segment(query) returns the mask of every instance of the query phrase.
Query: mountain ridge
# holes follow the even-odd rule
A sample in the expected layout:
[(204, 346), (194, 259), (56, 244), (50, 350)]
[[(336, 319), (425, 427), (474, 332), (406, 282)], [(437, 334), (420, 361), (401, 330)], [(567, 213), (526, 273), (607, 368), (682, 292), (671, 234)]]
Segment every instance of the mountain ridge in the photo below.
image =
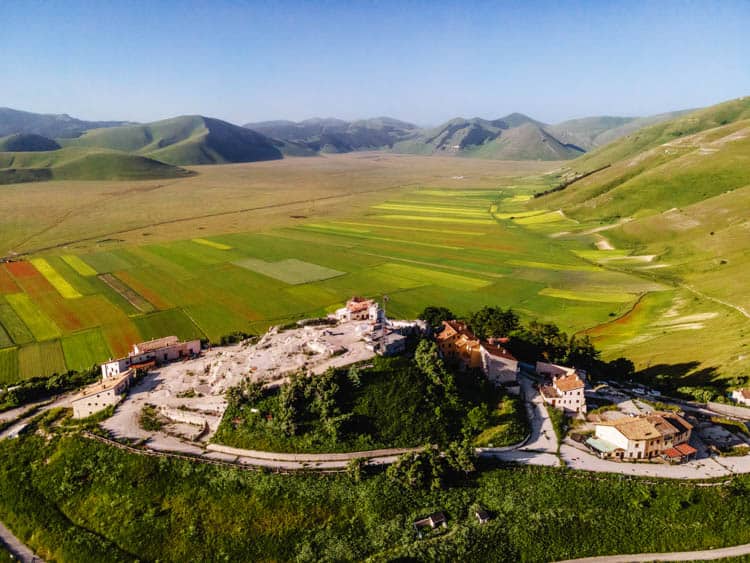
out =
[(70, 138), (77, 137), (85, 131), (93, 128), (114, 127), (128, 123), (124, 121), (87, 121), (74, 118), (66, 114), (42, 114), (13, 109), (0, 106), (0, 137), (16, 134), (34, 134), (53, 139), (60, 138)]

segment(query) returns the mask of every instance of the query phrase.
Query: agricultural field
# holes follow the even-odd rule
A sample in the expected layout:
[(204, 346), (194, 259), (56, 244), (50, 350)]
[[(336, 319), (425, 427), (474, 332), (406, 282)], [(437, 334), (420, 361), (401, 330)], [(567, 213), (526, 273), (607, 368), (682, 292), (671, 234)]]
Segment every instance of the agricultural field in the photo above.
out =
[[(569, 334), (588, 333), (609, 359), (626, 355), (640, 367), (683, 363), (716, 369), (718, 375), (732, 375), (722, 361), (736, 354), (736, 342), (715, 341), (726, 330), (745, 332), (749, 327), (716, 304), (675, 286), (660, 274), (653, 256), (610, 242), (609, 232), (598, 232), (599, 220), (574, 219), (559, 210), (542, 208), (531, 194), (548, 188), (554, 177), (541, 175), (554, 164), (508, 163), (362, 154), (203, 168), (197, 176), (175, 180), (188, 196), (207, 189), (209, 179), (217, 180), (216, 196), (234, 196), (230, 207), (256, 210), (229, 212), (222, 201), (203, 202), (201, 211), (224, 213), (213, 217), (191, 218), (194, 202), (178, 208), (171, 205), (148, 216), (160, 224), (139, 228), (137, 208), (115, 218), (98, 239), (82, 217), (68, 218), (15, 247), (22, 251), (40, 243), (54, 246), (0, 267), (0, 349), (17, 351), (5, 354), (2, 370), (4, 380), (45, 374), (36, 370), (76, 369), (125, 353), (134, 342), (174, 334), (183, 338), (207, 338), (215, 342), (232, 331), (259, 333), (273, 325), (331, 312), (352, 295), (387, 297), (390, 317), (412, 318), (428, 305), (444, 305), (463, 316), (486, 305), (511, 307), (524, 318), (555, 322)], [(104, 186), (123, 197), (162, 203), (178, 188), (166, 180), (161, 187), (140, 185), (138, 192), (131, 182)], [(712, 345), (684, 349), (685, 336), (713, 340)], [(82, 229), (76, 243), (66, 239), (67, 222)], [(49, 360), (41, 362), (41, 345), (58, 344)], [(299, 184), (307, 171), (305, 202)], [(257, 207), (247, 202), (248, 193), (256, 194)], [(288, 193), (278, 189), (284, 181), (291, 183)], [(14, 198), (0, 193), (0, 205)]]

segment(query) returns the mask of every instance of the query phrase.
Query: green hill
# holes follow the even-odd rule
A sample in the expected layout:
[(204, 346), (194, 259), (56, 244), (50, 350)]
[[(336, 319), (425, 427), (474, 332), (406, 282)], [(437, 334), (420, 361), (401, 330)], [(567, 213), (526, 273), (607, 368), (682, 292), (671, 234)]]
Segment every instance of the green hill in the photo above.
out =
[(448, 154), (510, 160), (557, 160), (570, 159), (582, 154), (583, 150), (571, 145), (566, 145), (557, 140), (544, 129), (544, 125), (522, 114), (515, 113), (505, 117), (491, 121), (478, 118), (468, 119), (456, 118), (436, 128), (425, 130), (412, 138), (395, 144), (393, 148), (394, 152), (417, 154)]
[(25, 152), (52, 151), (62, 148), (56, 141), (40, 135), (32, 134), (17, 133), (6, 137), (0, 138), (0, 152)]
[(133, 125), (88, 131), (78, 138), (64, 141), (64, 146), (93, 147), (104, 148), (136, 154), (174, 165), (187, 165), (210, 164), (272, 160), (282, 158), (282, 152), (271, 139), (257, 132), (218, 120), (199, 116), (183, 116), (142, 125)]
[(580, 155), (584, 152), (574, 145), (566, 144), (561, 142), (543, 128), (535, 123), (528, 122), (505, 131), (500, 136), (470, 152), (469, 156), (507, 160), (567, 160)]
[(600, 219), (641, 216), (706, 199), (743, 185), (750, 180), (750, 168), (744, 163), (750, 154), (744, 130), (750, 125), (750, 96), (700, 110), (672, 120), (645, 128), (569, 163), (569, 174), (580, 174), (610, 165), (608, 168), (576, 182), (564, 190), (542, 197), (537, 205), (560, 208), (576, 218)]
[(588, 152), (607, 144), (619, 138), (633, 133), (638, 130), (651, 125), (676, 118), (693, 110), (685, 110), (644, 117), (633, 117), (599, 116), (568, 120), (557, 124), (544, 126), (547, 131), (562, 143), (578, 146)]
[(183, 177), (194, 173), (181, 168), (137, 155), (98, 149), (70, 147), (59, 150), (43, 152), (0, 152), (0, 184), (8, 184), (37, 181), (58, 180), (138, 180)]
[[(710, 107), (646, 128), (569, 163), (565, 177), (609, 166), (569, 184), (566, 188), (533, 199), (526, 208), (548, 211), (544, 216), (564, 217), (565, 224), (550, 225), (548, 233), (559, 241), (567, 241), (588, 258), (609, 269), (635, 274), (675, 288), (666, 293), (644, 295), (642, 302), (627, 315), (592, 333), (596, 341), (638, 360), (642, 365), (657, 364), (653, 375), (690, 373), (691, 385), (710, 384), (716, 374), (739, 376), (746, 374), (750, 359), (745, 345), (750, 329), (750, 286), (744, 282), (750, 263), (748, 208), (750, 204), (750, 96)], [(669, 367), (678, 359), (700, 358), (711, 363)]]
[(578, 167), (592, 169), (640, 154), (645, 151), (676, 139), (750, 117), (750, 97), (744, 97), (706, 108), (683, 114), (676, 118), (643, 128), (629, 134), (585, 156), (575, 163)]

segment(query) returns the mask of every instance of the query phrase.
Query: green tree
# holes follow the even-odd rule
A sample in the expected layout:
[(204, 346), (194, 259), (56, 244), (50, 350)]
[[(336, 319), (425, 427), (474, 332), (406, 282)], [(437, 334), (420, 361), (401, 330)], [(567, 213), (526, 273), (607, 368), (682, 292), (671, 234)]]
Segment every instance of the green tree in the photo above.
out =
[(443, 321), (451, 320), (456, 318), (452, 311), (444, 307), (428, 306), (420, 314), (418, 318), (425, 321), (430, 326), (434, 329), (440, 327)]
[(359, 483), (362, 479), (363, 473), (366, 466), (368, 462), (368, 460), (364, 458), (354, 458), (347, 463), (347, 473), (350, 477), (355, 483)]
[(476, 471), (476, 453), (474, 448), (469, 440), (455, 441), (450, 444), (445, 452), (445, 460), (449, 468), (458, 474), (462, 474), (467, 477)]
[(517, 314), (510, 309), (504, 309), (497, 307), (484, 307), (470, 316), (469, 324), (476, 336), (482, 339), (506, 337), (517, 331), (520, 327), (520, 320)]

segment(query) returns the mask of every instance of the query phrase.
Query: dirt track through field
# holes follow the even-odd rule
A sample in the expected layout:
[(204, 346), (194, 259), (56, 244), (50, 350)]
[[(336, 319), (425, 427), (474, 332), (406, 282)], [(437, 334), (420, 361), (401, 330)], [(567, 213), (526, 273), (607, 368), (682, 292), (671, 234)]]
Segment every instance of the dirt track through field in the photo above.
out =
[(749, 319), (750, 319), (750, 313), (744, 308), (722, 300), (708, 295), (696, 289), (689, 285), (685, 284), (680, 284), (680, 286), (688, 290), (698, 296), (716, 303), (733, 309), (738, 312), (742, 315)]

